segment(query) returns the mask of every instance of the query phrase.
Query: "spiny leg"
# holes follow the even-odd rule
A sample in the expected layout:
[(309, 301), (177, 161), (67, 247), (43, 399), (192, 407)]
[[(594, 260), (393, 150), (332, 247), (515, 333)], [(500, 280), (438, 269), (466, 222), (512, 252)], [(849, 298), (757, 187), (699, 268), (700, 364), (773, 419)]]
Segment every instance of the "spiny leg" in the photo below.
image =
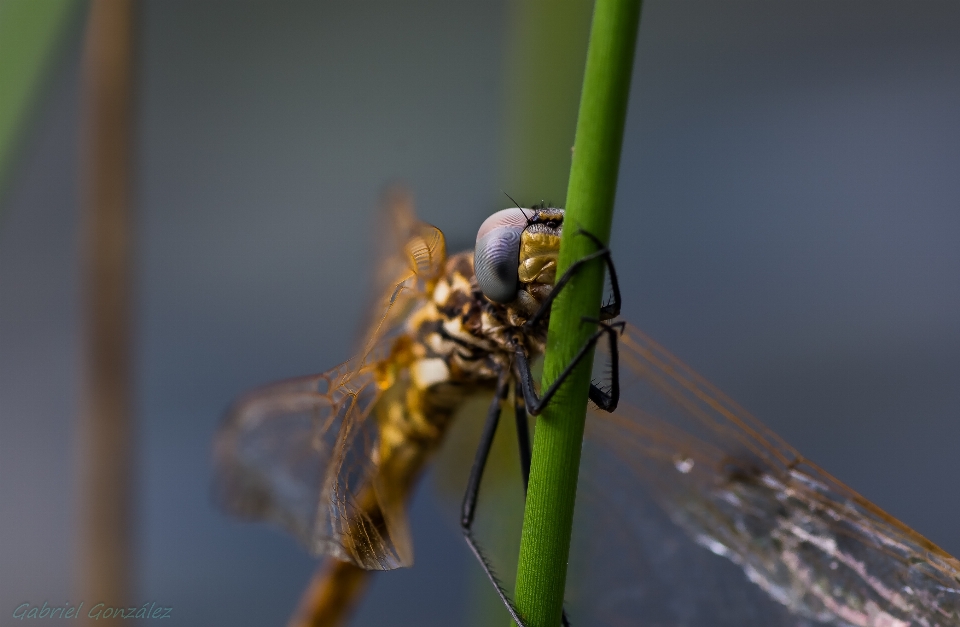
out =
[(586, 318), (581, 322), (593, 322), (598, 324), (599, 328), (585, 343), (576, 355), (541, 397), (537, 396), (527, 357), (522, 347), (517, 346), (515, 354), (515, 362), (518, 380), (522, 390), (526, 407), (531, 414), (538, 415), (543, 409), (581, 360), (585, 358), (603, 335), (608, 335), (611, 353), (612, 382), (610, 391), (603, 390), (591, 382), (589, 397), (602, 410), (612, 412), (616, 409), (619, 399), (619, 368), (616, 341), (617, 331), (623, 332), (625, 323), (621, 322), (610, 324), (593, 319)]
[(595, 235), (581, 229), (578, 234), (586, 236), (598, 246), (598, 250), (585, 256), (571, 264), (560, 278), (554, 284), (550, 293), (532, 317), (525, 323), (525, 327), (532, 328), (548, 313), (554, 300), (577, 272), (588, 262), (601, 257), (606, 265), (610, 276), (612, 295), (612, 302), (601, 307), (600, 314), (600, 320), (609, 320), (618, 316), (621, 308), (621, 295), (616, 270), (611, 258), (611, 252)]
[(609, 412), (614, 412), (618, 404), (620, 393), (619, 366), (619, 358), (617, 337), (613, 330), (617, 328), (622, 335), (626, 322), (604, 323), (597, 319), (584, 318), (583, 321), (598, 324), (601, 328), (598, 332), (604, 332), (604, 328), (610, 330), (607, 332), (610, 357), (610, 390), (605, 390), (591, 382), (589, 393), (590, 400), (596, 404), (599, 409)]
[(481, 480), (498, 424), (501, 410), (501, 404), (507, 396), (510, 371), (505, 367), (500, 372), (496, 391), (488, 412), (480, 442), (476, 452), (461, 510), (461, 525), (467, 544), (480, 563), (486, 575), (493, 585), (514, 621), (521, 627), (526, 627), (526, 623), (520, 618), (517, 610), (503, 586), (496, 577), (489, 563), (472, 534), (472, 529)]

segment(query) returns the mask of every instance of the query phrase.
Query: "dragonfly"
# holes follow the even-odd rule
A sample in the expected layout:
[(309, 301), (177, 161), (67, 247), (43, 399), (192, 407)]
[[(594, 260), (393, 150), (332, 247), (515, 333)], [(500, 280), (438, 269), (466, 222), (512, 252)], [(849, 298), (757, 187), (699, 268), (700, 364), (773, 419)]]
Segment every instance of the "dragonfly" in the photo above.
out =
[(436, 454), (459, 408), (473, 395), (493, 393), (461, 509), (463, 536), (517, 624), (525, 625), (472, 531), (480, 483), (502, 408), (514, 403), (523, 483), (529, 475), (530, 453), (527, 413), (537, 414), (550, 401), (555, 385), (538, 394), (529, 363), (544, 351), (550, 304), (572, 275), (585, 263), (605, 263), (614, 297), (593, 323), (597, 330), (579, 355), (589, 357), (591, 347), (611, 369), (607, 385), (592, 382), (577, 501), (564, 622), (587, 625), (848, 625), (860, 627), (960, 626), (960, 562), (812, 463), (728, 397), (631, 324), (618, 320), (620, 295), (610, 251), (593, 238), (597, 249), (558, 278), (556, 268), (564, 210), (545, 206), (500, 210), (480, 225), (476, 249), (448, 256), (442, 232), (416, 218), (408, 195), (394, 191), (382, 222), (390, 234), (375, 282), (378, 296), (358, 355), (326, 372), (271, 384), (240, 397), (228, 411), (214, 439), (214, 497), (231, 516), (274, 523), (293, 535), (312, 553), (333, 560), (314, 579), (291, 625), (337, 625), (357, 602), (370, 572), (412, 566), (413, 550), (405, 509), (412, 491)]

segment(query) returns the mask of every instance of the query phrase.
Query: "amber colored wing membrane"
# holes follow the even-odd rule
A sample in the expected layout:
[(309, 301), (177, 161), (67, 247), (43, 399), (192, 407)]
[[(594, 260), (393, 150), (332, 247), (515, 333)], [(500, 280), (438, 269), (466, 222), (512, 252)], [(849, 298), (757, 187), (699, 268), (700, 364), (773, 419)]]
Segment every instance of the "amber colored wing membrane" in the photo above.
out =
[(614, 415), (595, 411), (589, 416), (581, 477), (572, 574), (571, 615), (585, 624), (798, 625), (816, 622), (867, 627), (960, 626), (960, 562), (802, 457), (786, 443), (681, 362), (636, 329), (628, 326), (620, 344), (622, 401)]
[(396, 253), (388, 256), (393, 260), (391, 283), (376, 302), (377, 315), (372, 317), (360, 355), (327, 372), (272, 384), (243, 396), (228, 412), (214, 439), (214, 498), (223, 510), (235, 516), (277, 524), (295, 536), (311, 553), (331, 555), (369, 570), (384, 570), (411, 565), (413, 554), (404, 508), (406, 495), (379, 470), (383, 454), (377, 416), (391, 413), (375, 409), (380, 402), (400, 402), (401, 395), (385, 393), (383, 378), (376, 375), (391, 357), (391, 349), (411, 309), (427, 297), (445, 261), (445, 245), (440, 231), (401, 213), (391, 214), (398, 240), (403, 241)]
[(375, 459), (379, 438), (376, 421), (369, 415), (380, 394), (370, 373), (356, 373), (350, 362), (326, 373), (286, 381), (261, 388), (240, 399), (229, 412), (215, 439), (215, 500), (226, 512), (242, 518), (267, 521), (286, 529), (314, 554), (328, 554), (368, 569), (389, 569), (408, 564), (409, 538), (393, 532), (369, 501), (368, 491), (377, 469)]
[(376, 248), (377, 263), (374, 281), (374, 297), (365, 325), (367, 332), (363, 342), (363, 357), (357, 364), (364, 364), (384, 358), (383, 349), (391, 344), (386, 339), (402, 331), (402, 325), (409, 313), (430, 291), (444, 269), (447, 257), (444, 235), (436, 227), (417, 220), (410, 194), (404, 187), (396, 186), (387, 189), (382, 198), (382, 207), (376, 225), (379, 244)]

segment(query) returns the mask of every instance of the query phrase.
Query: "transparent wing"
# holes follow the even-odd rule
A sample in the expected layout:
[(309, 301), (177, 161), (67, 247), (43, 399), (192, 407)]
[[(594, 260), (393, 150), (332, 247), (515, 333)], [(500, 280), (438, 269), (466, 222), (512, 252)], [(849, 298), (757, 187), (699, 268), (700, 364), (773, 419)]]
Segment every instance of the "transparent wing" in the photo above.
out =
[(960, 562), (814, 465), (682, 363), (636, 329), (629, 326), (620, 343), (622, 401), (614, 415), (593, 411), (588, 418), (572, 561), (570, 602), (573, 619), (586, 624), (790, 625), (817, 622), (856, 626), (960, 625)]
[(398, 413), (377, 404), (404, 402), (401, 394), (385, 394), (398, 378), (395, 348), (408, 313), (428, 295), (446, 260), (444, 238), (437, 228), (415, 221), (408, 208), (400, 206), (401, 211), (387, 214), (394, 225), (394, 236), (403, 242), (395, 256), (390, 285), (376, 302), (362, 350), (357, 357), (325, 373), (272, 384), (245, 395), (228, 412), (214, 440), (214, 498), (225, 511), (236, 516), (274, 523), (289, 531), (314, 554), (327, 554), (369, 570), (384, 570), (412, 565), (413, 553), (405, 512), (406, 488), (383, 470), (382, 461), (392, 448), (381, 446), (381, 420)]
[(373, 480), (378, 471), (379, 427), (370, 412), (381, 395), (370, 372), (356, 374), (350, 362), (326, 373), (289, 380), (256, 390), (239, 400), (228, 413), (214, 442), (215, 481), (214, 490), (215, 500), (227, 512), (238, 517), (266, 521), (285, 528), (314, 554), (328, 554), (368, 569), (391, 569), (411, 563), (410, 539), (404, 520), (384, 515)]
[(411, 309), (430, 291), (444, 269), (446, 258), (446, 244), (442, 232), (433, 226), (418, 220), (414, 211), (412, 198), (406, 187), (394, 186), (386, 189), (381, 201), (382, 206), (373, 229), (378, 243), (374, 250), (377, 261), (373, 283), (374, 295), (364, 327), (368, 331), (363, 344), (368, 358), (362, 362), (383, 357), (375, 351), (378, 344), (382, 347), (390, 345), (382, 339), (398, 332)]

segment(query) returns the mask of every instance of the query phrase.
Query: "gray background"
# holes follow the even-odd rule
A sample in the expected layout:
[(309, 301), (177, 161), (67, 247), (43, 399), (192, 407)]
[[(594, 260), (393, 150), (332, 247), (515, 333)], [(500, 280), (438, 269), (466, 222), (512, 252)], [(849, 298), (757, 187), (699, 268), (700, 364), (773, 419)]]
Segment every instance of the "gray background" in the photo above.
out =
[[(955, 3), (803, 2), (648, 2), (644, 12), (622, 162), (612, 245), (626, 296), (625, 315), (735, 398), (819, 464), (953, 554), (960, 554), (960, 324), (960, 77), (960, 6)], [(382, 185), (400, 179), (414, 188), (421, 216), (443, 229), (453, 249), (468, 246), (483, 216), (502, 207), (498, 167), (507, 7), (499, 3), (208, 3), (156, 1), (143, 4), (138, 86), (137, 233), (138, 584), (141, 599), (172, 605), (178, 625), (283, 623), (315, 564), (280, 532), (227, 520), (208, 504), (209, 442), (222, 410), (234, 394), (268, 380), (322, 370), (348, 357), (365, 300), (374, 212)], [(74, 478), (72, 441), (78, 372), (77, 124), (79, 35), (74, 36), (52, 83), (0, 223), (0, 618), (3, 625), (19, 602), (69, 601)], [(428, 488), (412, 504), (417, 567), (378, 576), (354, 625), (461, 623), (470, 562), (454, 524)], [(551, 94), (531, 94), (549, 108)]]

